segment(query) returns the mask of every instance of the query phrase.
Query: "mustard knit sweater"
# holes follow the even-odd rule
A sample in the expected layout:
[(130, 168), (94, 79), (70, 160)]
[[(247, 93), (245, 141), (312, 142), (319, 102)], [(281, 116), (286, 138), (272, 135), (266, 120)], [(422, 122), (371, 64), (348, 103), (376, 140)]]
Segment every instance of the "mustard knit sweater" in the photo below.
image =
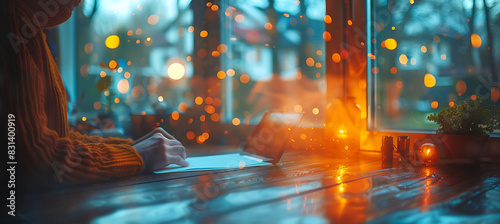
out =
[(13, 0), (7, 0), (5, 8), (10, 16), (10, 21), (4, 21), (9, 31), (9, 41), (14, 44), (2, 47), (1, 54), (4, 80), (7, 86), (7, 98), (2, 104), (7, 112), (16, 115), (16, 155), (18, 159), (18, 167), (27, 175), (40, 178), (51, 178), (57, 181), (86, 182), (140, 174), (143, 169), (143, 160), (130, 144), (133, 140), (116, 138), (104, 138), (96, 136), (89, 136), (70, 131), (68, 123), (66, 97), (65, 91), (61, 76), (51, 53), (46, 43), (42, 29), (60, 24), (69, 18), (72, 13), (61, 4), (56, 16), (49, 16), (49, 21), (39, 21), (35, 19), (37, 10), (23, 1)]

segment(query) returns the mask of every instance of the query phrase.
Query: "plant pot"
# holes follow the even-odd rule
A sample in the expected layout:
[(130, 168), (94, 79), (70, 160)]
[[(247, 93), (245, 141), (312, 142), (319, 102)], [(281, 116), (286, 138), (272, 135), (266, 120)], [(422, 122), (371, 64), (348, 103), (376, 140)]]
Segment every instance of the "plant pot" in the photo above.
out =
[(442, 142), (443, 150), (444, 154), (444, 158), (449, 159), (461, 160), (463, 161), (478, 162), (482, 156), (486, 148), (489, 139), (489, 135), (482, 136), (466, 135), (440, 134), (439, 138)]

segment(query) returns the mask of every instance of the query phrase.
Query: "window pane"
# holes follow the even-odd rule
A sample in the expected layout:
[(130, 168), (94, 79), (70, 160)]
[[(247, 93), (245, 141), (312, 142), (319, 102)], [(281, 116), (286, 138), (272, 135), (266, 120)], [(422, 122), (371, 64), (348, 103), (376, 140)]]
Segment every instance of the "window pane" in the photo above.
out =
[(492, 85), (498, 83), (500, 55), (498, 25), (500, 8), (498, 1), (450, 0), (440, 0), (398, 1), (376, 0), (371, 2), (374, 9), (372, 17), (373, 45), (368, 57), (373, 66), (369, 71), (369, 76), (374, 82), (374, 103), (375, 127), (386, 129), (422, 129), (435, 130), (438, 126), (426, 120), (427, 116), (465, 100), (474, 100), (480, 97), (487, 97), (490, 104), (498, 103), (498, 88)]
[(305, 117), (301, 124), (305, 126), (323, 125), (325, 116), (326, 93), (325, 72), (325, 49), (323, 36), (324, 30), (325, 2), (318, 0), (299, 1), (293, 0), (268, 1), (260, 0), (246, 1), (238, 0), (222, 1), (221, 22), (221, 42), (228, 52), (221, 56), (221, 72), (226, 74), (220, 76), (224, 81), (224, 100), (226, 108), (224, 119), (228, 120), (238, 118), (248, 123), (257, 123), (265, 111), (272, 110), (304, 112)]

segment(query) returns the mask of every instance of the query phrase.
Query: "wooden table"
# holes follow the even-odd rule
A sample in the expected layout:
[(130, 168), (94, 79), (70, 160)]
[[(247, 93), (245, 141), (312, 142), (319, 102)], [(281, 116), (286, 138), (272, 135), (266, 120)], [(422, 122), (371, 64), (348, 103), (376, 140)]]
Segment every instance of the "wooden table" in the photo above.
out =
[(296, 153), (285, 153), (282, 163), (276, 166), (251, 167), (240, 170), (228, 170), (213, 172), (197, 172), (162, 174), (154, 174), (88, 185), (80, 185), (62, 189), (45, 190), (22, 196), (21, 202), (29, 202), (26, 208), (18, 213), (26, 222), (66, 223), (228, 223), (412, 223), (416, 222), (433, 223), (443, 222), (450, 223), (462, 222), (466, 223), (482, 221), (486, 223), (500, 223), (500, 164), (482, 164), (476, 167), (452, 166), (442, 159), (437, 166), (427, 167), (415, 167), (405, 163), (399, 168), (381, 169), (380, 154), (372, 152), (361, 152), (358, 159), (326, 158), (312, 155), (306, 156)]

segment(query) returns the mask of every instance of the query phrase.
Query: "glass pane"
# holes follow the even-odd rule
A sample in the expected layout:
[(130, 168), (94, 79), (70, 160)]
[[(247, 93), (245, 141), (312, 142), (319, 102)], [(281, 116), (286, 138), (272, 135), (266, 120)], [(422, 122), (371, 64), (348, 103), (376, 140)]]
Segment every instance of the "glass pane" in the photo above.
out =
[(325, 117), (326, 92), (325, 73), (325, 49), (323, 37), (324, 30), (325, 2), (321, 0), (308, 0), (304, 1), (288, 0), (269, 1), (261, 0), (244, 1), (240, 0), (222, 1), (221, 22), (221, 43), (228, 51), (221, 57), (221, 75), (218, 77), (224, 80), (224, 100), (226, 108), (224, 116), (225, 121), (237, 118), (247, 123), (256, 124), (266, 110), (305, 112), (305, 116), (300, 125), (307, 126), (323, 125)]
[(373, 66), (369, 72), (369, 76), (374, 82), (374, 103), (375, 127), (385, 129), (408, 129), (415, 130), (422, 129), (435, 130), (438, 126), (425, 119), (429, 114), (436, 113), (461, 101), (487, 97), (490, 104), (498, 103), (499, 95), (498, 86), (499, 70), (500, 54), (500, 37), (496, 28), (500, 19), (499, 1), (489, 0), (485, 1), (465, 0), (438, 0), (400, 1), (372, 0), (374, 22), (370, 25), (374, 31), (372, 52), (367, 55)]

